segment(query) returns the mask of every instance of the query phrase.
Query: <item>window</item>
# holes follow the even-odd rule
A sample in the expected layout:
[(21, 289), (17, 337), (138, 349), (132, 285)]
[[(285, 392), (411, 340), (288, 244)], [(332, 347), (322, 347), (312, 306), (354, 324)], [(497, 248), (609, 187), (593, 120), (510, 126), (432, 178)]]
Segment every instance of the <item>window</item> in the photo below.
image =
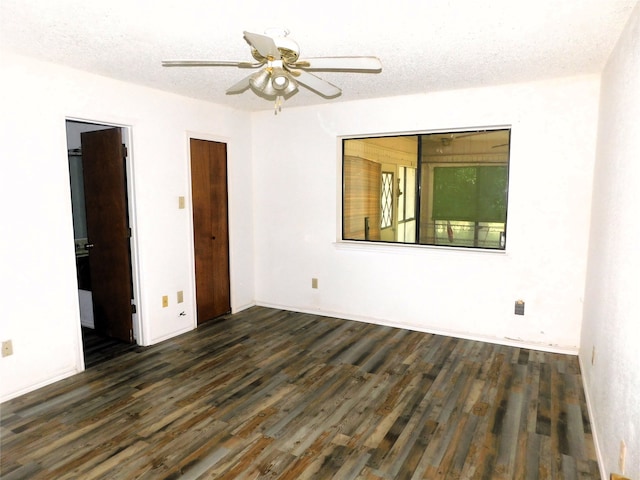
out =
[(393, 178), (394, 174), (390, 172), (382, 172), (381, 181), (382, 179), (381, 194), (381, 228), (383, 229), (392, 227), (393, 209)]
[(342, 239), (349, 240), (495, 249), (505, 249), (506, 239), (510, 129), (428, 133), (416, 135), (343, 139), (343, 196)]

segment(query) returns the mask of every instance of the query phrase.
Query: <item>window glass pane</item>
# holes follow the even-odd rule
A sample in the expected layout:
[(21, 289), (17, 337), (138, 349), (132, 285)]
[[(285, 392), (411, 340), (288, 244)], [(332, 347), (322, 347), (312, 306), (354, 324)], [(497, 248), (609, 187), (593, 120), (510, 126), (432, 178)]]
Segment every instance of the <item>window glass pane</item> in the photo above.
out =
[(393, 174), (389, 172), (382, 172), (382, 180), (381, 207), (382, 211), (381, 222), (381, 228), (388, 228), (392, 226), (393, 212)]
[(477, 204), (477, 221), (482, 222), (506, 222), (507, 201), (507, 190), (508, 172), (506, 166), (493, 166), (491, 167), (477, 167), (477, 190), (476, 194)]
[(415, 219), (416, 193), (416, 169), (410, 168), (406, 168), (405, 171), (406, 175), (405, 178), (405, 185), (404, 189), (405, 193), (405, 218), (410, 219)]
[(417, 135), (343, 139), (343, 209), (342, 213), (343, 239), (481, 248), (504, 249), (506, 245), (510, 129), (426, 133)]
[(506, 198), (507, 168), (500, 166), (483, 166), (479, 167), (434, 167), (433, 220), (454, 220), (480, 222), (495, 221), (504, 221), (506, 217)]
[(406, 220), (398, 223), (397, 228), (397, 237), (396, 242), (403, 243), (416, 243), (416, 220)]
[(450, 221), (444, 221), (439, 220), (435, 222), (436, 239), (435, 244), (442, 245), (487, 248), (502, 248), (504, 240), (504, 232), (505, 224), (501, 223)]
[(354, 158), (345, 159), (343, 172), (344, 180), (343, 223), (343, 238), (358, 240), (380, 240), (380, 183), (381, 173), (379, 164), (364, 159)]
[(476, 183), (475, 167), (435, 167), (434, 172), (433, 203), (433, 213), (432, 218), (435, 220), (450, 220), (466, 221), (475, 219), (476, 201), (476, 192), (475, 181)]
[(405, 190), (405, 170), (404, 166), (399, 168), (398, 177), (397, 193), (398, 197), (398, 221), (401, 222), (405, 220), (405, 212), (406, 210), (405, 205), (407, 196)]

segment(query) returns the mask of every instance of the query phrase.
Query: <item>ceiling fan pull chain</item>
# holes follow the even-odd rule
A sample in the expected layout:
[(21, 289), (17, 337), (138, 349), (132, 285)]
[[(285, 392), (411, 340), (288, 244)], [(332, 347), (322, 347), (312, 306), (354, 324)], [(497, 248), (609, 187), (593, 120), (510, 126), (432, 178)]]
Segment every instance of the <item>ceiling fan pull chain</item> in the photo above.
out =
[(276, 96), (274, 108), (274, 115), (277, 115), (282, 109), (282, 105), (284, 100), (282, 96)]

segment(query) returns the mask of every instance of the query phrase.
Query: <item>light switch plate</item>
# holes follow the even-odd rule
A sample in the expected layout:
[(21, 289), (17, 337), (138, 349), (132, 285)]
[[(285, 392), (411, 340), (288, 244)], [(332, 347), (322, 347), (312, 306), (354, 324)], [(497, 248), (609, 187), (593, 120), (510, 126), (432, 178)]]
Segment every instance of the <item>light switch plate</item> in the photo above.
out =
[(6, 357), (12, 355), (13, 353), (12, 340), (2, 341), (2, 357)]

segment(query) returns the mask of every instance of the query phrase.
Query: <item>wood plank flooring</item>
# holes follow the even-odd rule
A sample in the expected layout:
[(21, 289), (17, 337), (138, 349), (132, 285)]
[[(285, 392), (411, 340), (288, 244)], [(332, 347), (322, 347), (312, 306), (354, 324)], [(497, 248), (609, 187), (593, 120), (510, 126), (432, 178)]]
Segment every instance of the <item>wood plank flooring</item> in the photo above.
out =
[(133, 350), (140, 348), (137, 344), (130, 344), (117, 339), (107, 337), (100, 334), (90, 328), (82, 327), (83, 353), (84, 351), (85, 368), (91, 368), (104, 362), (113, 359)]
[(149, 348), (139, 347), (80, 374), (1, 404), (1, 476), (4, 480), (21, 479), (338, 479), (598, 479), (599, 475), (577, 357), (483, 343), (313, 315), (257, 307), (204, 324), (199, 329)]

